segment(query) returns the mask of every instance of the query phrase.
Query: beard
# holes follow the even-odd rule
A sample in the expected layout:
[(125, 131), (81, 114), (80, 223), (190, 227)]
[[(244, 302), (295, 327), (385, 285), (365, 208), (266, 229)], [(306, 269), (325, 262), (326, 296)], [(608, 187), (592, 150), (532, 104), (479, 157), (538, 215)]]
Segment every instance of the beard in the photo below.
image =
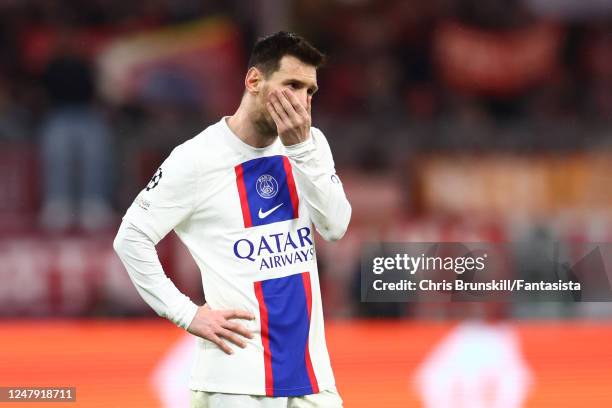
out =
[(257, 112), (254, 116), (253, 123), (255, 127), (260, 135), (266, 138), (275, 138), (278, 134), (276, 124), (265, 108), (262, 106)]

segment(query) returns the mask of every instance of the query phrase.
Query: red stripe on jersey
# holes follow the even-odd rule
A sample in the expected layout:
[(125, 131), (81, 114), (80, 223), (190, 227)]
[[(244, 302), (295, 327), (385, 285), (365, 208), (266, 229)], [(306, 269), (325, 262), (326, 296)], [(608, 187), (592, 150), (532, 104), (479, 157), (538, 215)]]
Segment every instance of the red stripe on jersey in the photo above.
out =
[(274, 386), (272, 366), (272, 359), (270, 346), (269, 331), (268, 313), (264, 298), (261, 282), (254, 282), (254, 288), (256, 297), (258, 301), (260, 314), (261, 326), (261, 335), (264, 352), (265, 383), (266, 396), (274, 396)]
[(239, 194), (241, 207), (243, 218), (245, 228), (249, 228), (252, 226), (252, 222), (245, 184), (244, 182), (243, 169), (242, 164), (235, 166), (236, 180), (237, 186)]
[[(318, 383), (316, 378), (311, 360), (309, 350), (309, 337), (306, 341), (305, 357), (305, 361), (306, 367), (311, 385), (313, 393), (318, 393), (319, 391)], [(301, 274), (302, 276), (305, 292), (307, 304), (309, 322), (311, 319), (312, 300), (311, 285), (310, 276), (309, 272), (305, 272)]]
[(294, 213), (294, 218), (298, 218), (299, 199), (298, 196), (295, 181), (293, 176), (292, 167), (289, 160), (286, 156), (283, 156), (283, 163), (284, 167), (287, 177), (287, 184), (289, 191)]

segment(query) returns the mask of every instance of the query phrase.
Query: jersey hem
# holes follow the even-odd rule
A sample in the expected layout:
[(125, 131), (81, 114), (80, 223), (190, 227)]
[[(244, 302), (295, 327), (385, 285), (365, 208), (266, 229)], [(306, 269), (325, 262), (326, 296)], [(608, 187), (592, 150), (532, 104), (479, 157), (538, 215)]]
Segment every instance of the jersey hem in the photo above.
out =
[[(235, 387), (226, 385), (209, 383), (203, 384), (190, 381), (188, 388), (193, 391), (201, 391), (213, 393), (238, 394), (239, 395), (267, 396), (265, 390), (259, 387), (253, 388), (236, 389)], [(332, 389), (335, 389), (335, 381), (334, 383), (324, 384), (318, 384), (319, 393), (325, 391)], [(297, 395), (297, 397), (316, 394), (317, 393), (306, 393), (302, 395)], [(282, 389), (282, 391), (294, 390), (296, 389)], [(280, 389), (276, 389), (277, 391), (281, 391)]]

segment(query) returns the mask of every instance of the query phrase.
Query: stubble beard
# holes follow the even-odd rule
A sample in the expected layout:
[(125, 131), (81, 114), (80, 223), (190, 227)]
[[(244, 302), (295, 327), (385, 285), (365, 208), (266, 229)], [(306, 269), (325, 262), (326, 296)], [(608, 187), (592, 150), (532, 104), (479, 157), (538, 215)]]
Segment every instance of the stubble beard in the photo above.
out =
[(253, 123), (257, 131), (263, 138), (268, 140), (277, 138), (278, 133), (277, 128), (275, 123), (264, 108), (260, 108), (254, 118)]

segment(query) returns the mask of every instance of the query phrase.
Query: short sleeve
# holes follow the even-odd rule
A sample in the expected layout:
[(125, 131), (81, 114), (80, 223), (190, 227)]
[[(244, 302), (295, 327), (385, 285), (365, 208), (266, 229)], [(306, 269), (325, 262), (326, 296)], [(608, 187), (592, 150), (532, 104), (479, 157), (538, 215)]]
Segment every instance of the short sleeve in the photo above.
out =
[(176, 147), (156, 171), (147, 185), (138, 195), (125, 214), (124, 219), (129, 221), (143, 232), (155, 243), (159, 242), (165, 235), (190, 216), (195, 206), (198, 191), (199, 167), (194, 155), (187, 143)]

